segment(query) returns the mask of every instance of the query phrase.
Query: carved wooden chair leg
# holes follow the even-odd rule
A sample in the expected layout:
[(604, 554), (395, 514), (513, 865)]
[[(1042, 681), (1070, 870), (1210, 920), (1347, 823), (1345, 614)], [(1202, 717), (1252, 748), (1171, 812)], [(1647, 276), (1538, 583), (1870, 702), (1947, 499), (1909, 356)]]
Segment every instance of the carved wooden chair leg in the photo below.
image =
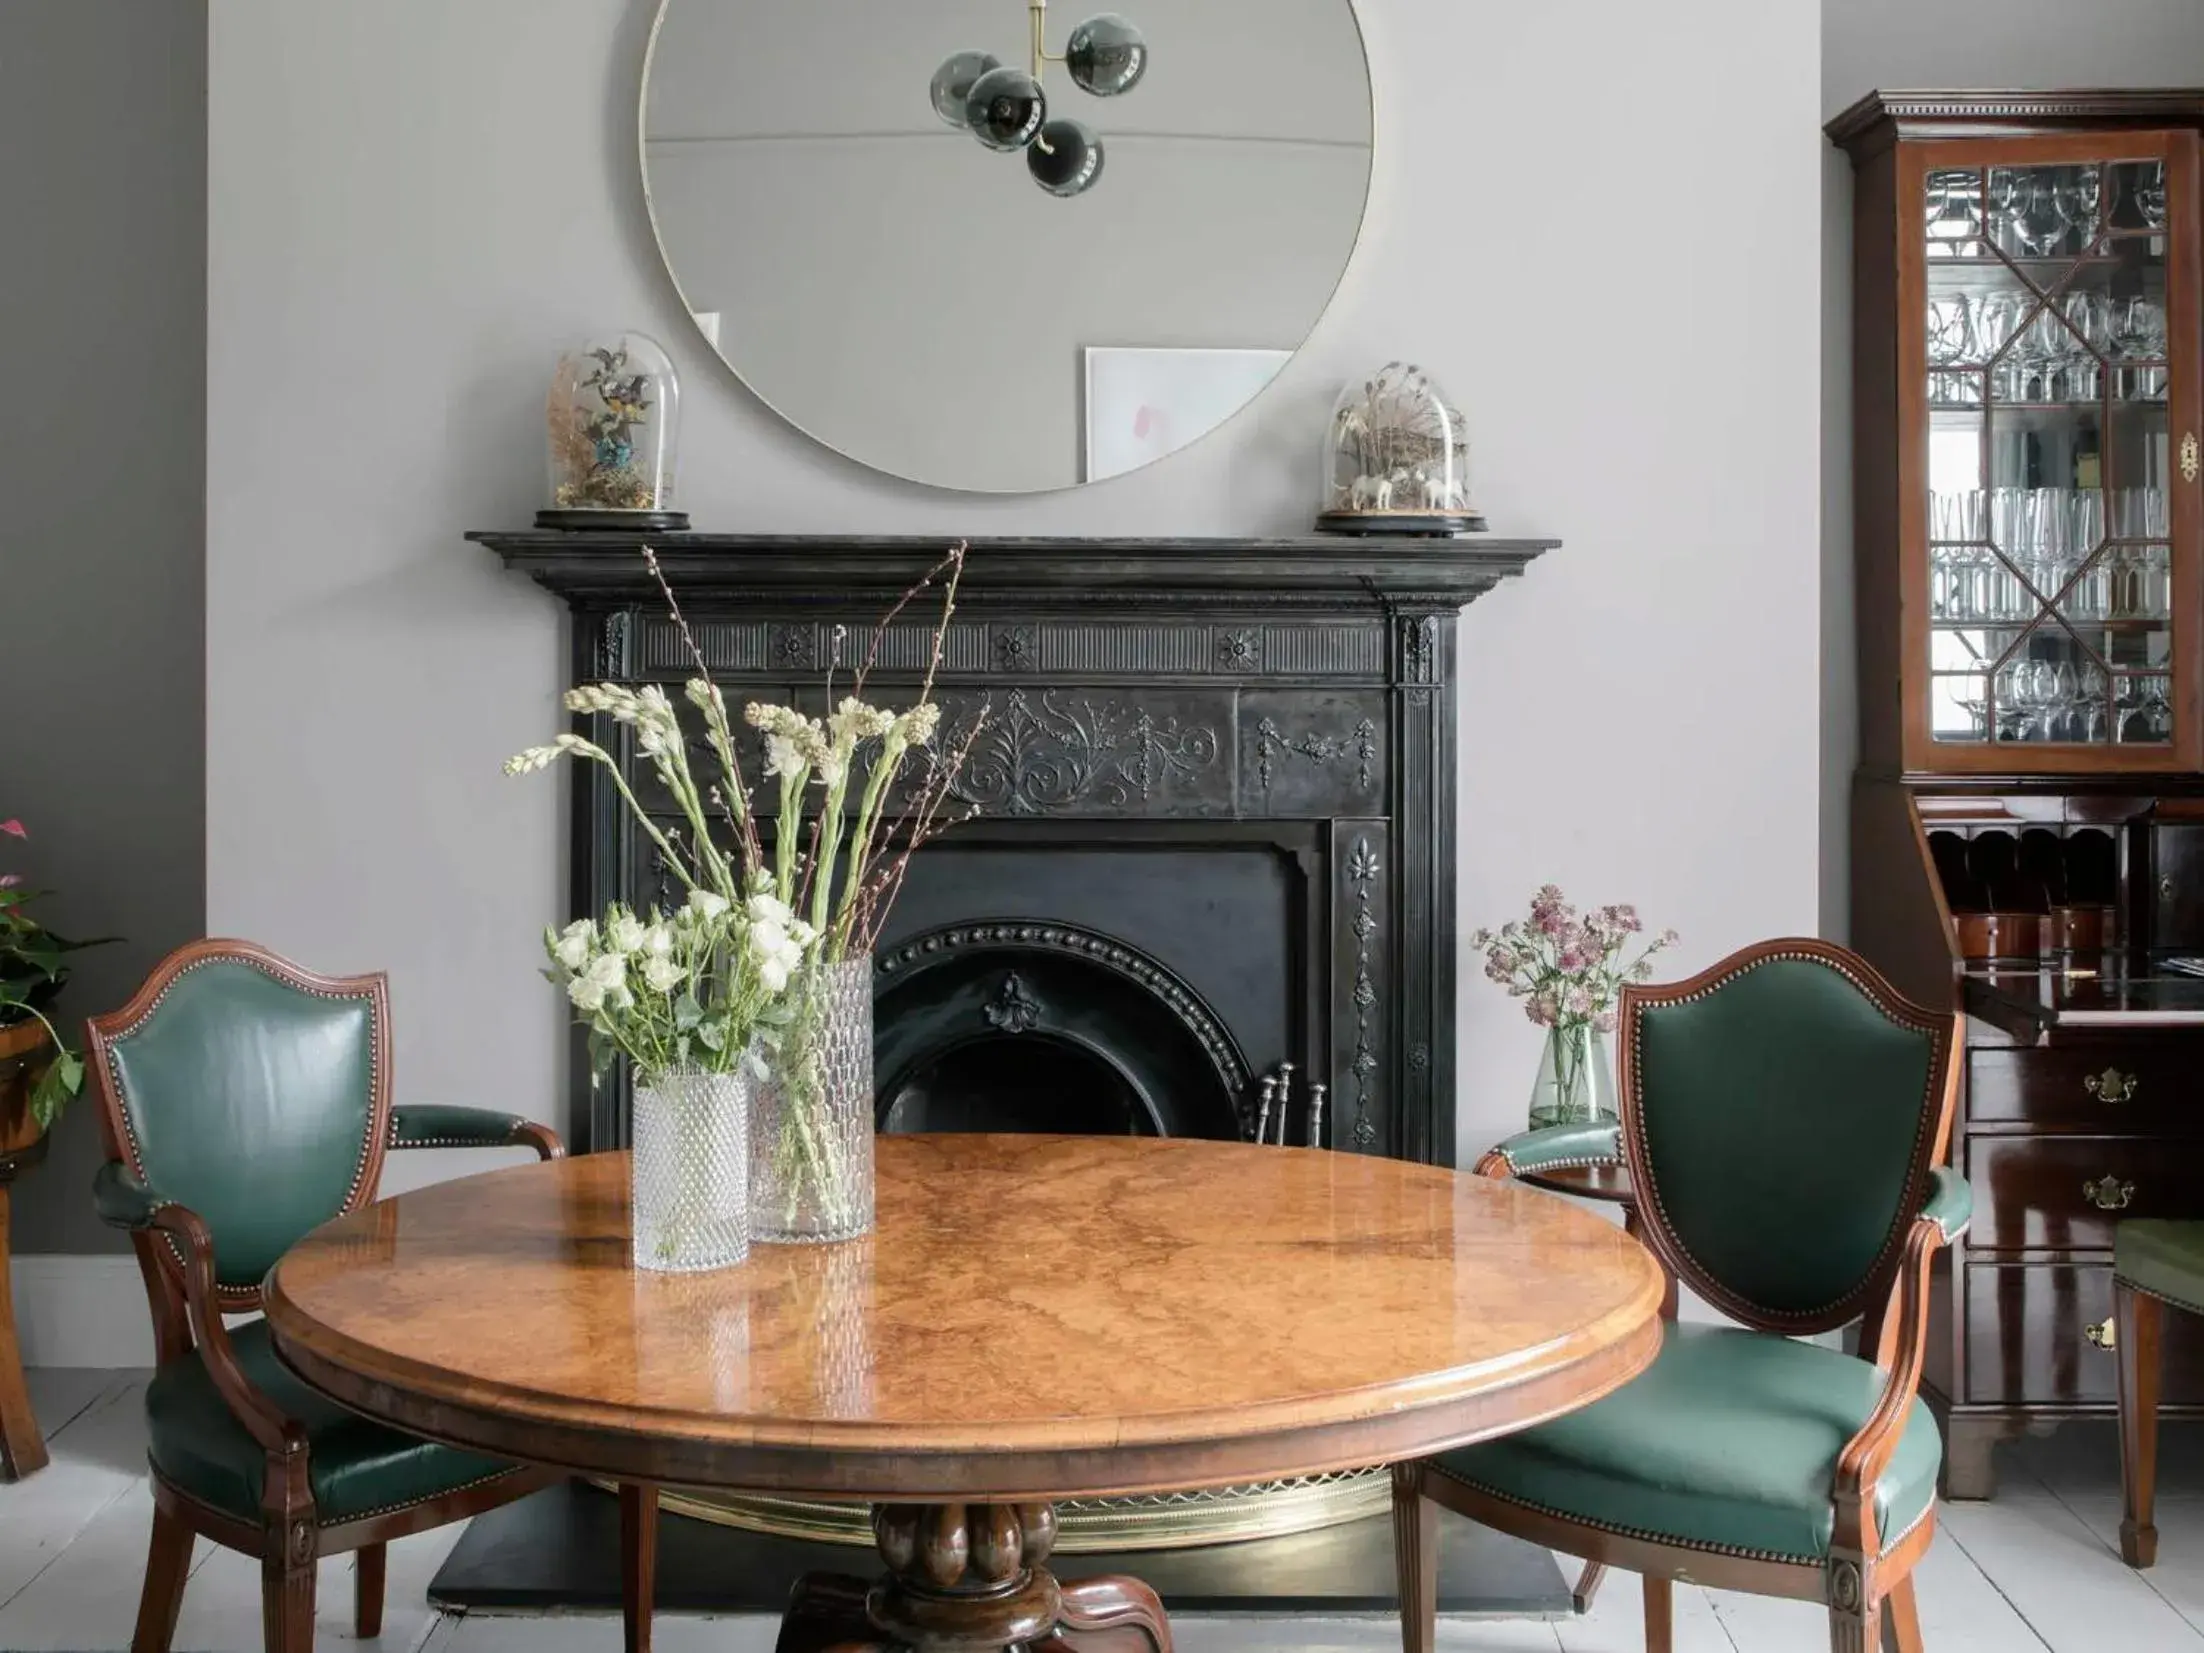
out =
[(355, 1633), (360, 1640), (377, 1638), (382, 1630), (387, 1556), (387, 1544), (379, 1543), (362, 1547), (356, 1554), (355, 1591)]
[(1882, 1653), (1924, 1653), (1912, 1574), (1908, 1573), (1889, 1588), (1882, 1605)]
[(1580, 1615), (1589, 1613), (1608, 1571), (1606, 1564), (1595, 1561), (1587, 1561), (1571, 1591), (1573, 1610)]
[[(282, 1554), (264, 1555), (262, 1566), (263, 1611), (265, 1653), (313, 1653), (317, 1560), (310, 1552), (300, 1563)], [(271, 1535), (271, 1542), (280, 1542), (280, 1533)]]
[(1392, 1505), (1394, 1545), (1404, 1653), (1432, 1653), (1435, 1643), (1437, 1600), (1437, 1517), (1432, 1503), (1422, 1495), (1421, 1466), (1411, 1462), (1392, 1466)]
[(1648, 1575), (1643, 1578), (1644, 1642), (1646, 1653), (1673, 1653), (1673, 1581), (1667, 1578)]
[(623, 1598), (624, 1653), (650, 1653), (654, 1609), (656, 1544), (658, 1532), (658, 1489), (646, 1484), (623, 1483), (619, 1489)]
[(2150, 1568), (2155, 1562), (2157, 1539), (2154, 1516), (2163, 1305), (2159, 1299), (2115, 1281), (2115, 1351), (2118, 1369), (2118, 1418), (2122, 1463), (2123, 1517), (2119, 1528), (2122, 1558), (2133, 1568)]
[(1152, 1653), (1174, 1653), (1168, 1620), (1159, 1597), (1147, 1584), (1129, 1577), (1103, 1576), (1060, 1585), (1060, 1633), (1073, 1647), (1098, 1653), (1115, 1643), (1137, 1653), (1144, 1646)]
[(132, 1653), (169, 1653), (188, 1575), (194, 1534), (180, 1516), (156, 1506), (137, 1622), (132, 1643)]

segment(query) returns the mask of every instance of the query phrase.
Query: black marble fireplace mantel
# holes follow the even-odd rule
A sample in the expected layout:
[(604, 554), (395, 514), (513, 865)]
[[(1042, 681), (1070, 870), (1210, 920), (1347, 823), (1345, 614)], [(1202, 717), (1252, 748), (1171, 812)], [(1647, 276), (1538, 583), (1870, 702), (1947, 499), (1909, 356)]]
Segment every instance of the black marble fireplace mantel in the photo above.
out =
[[(1446, 1163), (1455, 1159), (1456, 630), (1462, 607), (1557, 542), (1478, 538), (973, 539), (937, 686), (949, 722), (987, 715), (957, 794), (979, 814), (920, 855), (880, 957), (881, 1049), (911, 1050), (907, 1107), (883, 1085), (882, 1118), (927, 1118), (927, 1073), (938, 1090), (1033, 1074), (1033, 1052), (1054, 1042), (1091, 1122), (1119, 1084), (1133, 1128), (1253, 1134), (1263, 1074), (1298, 1074), (1271, 1137)], [(693, 671), (639, 551), (652, 545), (716, 680), (736, 699), (814, 697), (830, 664), (846, 673), (881, 613), (944, 554), (952, 539), (522, 532), (469, 534), (566, 601), (572, 616), (569, 679), (679, 683)], [(571, 820), (572, 910), (649, 897), (657, 879), (607, 777), (594, 768), (576, 775)], [(934, 613), (921, 601), (889, 628), (874, 674), (885, 697), (924, 671)], [(625, 1101), (611, 1087), (593, 1094), (577, 1061), (568, 1134), (583, 1148), (626, 1141)], [(1311, 1081), (1330, 1093), (1319, 1125)]]

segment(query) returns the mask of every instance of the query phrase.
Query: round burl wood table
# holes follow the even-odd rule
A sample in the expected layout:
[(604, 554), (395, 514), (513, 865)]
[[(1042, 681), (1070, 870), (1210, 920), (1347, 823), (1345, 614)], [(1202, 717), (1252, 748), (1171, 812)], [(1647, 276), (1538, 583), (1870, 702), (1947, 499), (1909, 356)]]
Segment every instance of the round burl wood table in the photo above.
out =
[(877, 1233), (839, 1246), (756, 1248), (745, 1265), (701, 1276), (653, 1276), (629, 1267), (626, 1156), (599, 1154), (494, 1172), (402, 1195), (335, 1221), (306, 1238), (270, 1275), (267, 1311), (277, 1350), (304, 1379), (360, 1413), (457, 1446), (620, 1480), (871, 1501), (884, 1576), (876, 1583), (816, 1573), (798, 1584), (781, 1631), (780, 1651), (1170, 1648), (1161, 1604), (1139, 1581), (1110, 1577), (1060, 1585), (1047, 1568), (1057, 1499), (1176, 1491), (1394, 1463), (1525, 1426), (1593, 1401), (1640, 1371), (1657, 1352), (1662, 1279), (1651, 1254), (1606, 1221), (1534, 1190), (1421, 1165), (1347, 1154), (1176, 1139), (905, 1134), (880, 1138)]

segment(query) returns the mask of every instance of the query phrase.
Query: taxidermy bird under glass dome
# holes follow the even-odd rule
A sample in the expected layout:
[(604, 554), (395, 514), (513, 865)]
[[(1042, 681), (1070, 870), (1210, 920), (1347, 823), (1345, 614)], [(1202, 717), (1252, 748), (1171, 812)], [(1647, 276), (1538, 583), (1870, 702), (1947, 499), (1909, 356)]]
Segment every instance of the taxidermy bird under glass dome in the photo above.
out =
[(1061, 198), (1084, 194), (1101, 176), (1106, 152), (1097, 134), (1081, 121), (1051, 114), (1043, 79), (1049, 62), (1063, 63), (1073, 84), (1095, 97), (1115, 97), (1133, 90), (1146, 71), (1149, 52), (1141, 30), (1122, 17), (1105, 13), (1075, 25), (1061, 55), (1046, 51), (1046, 0), (1029, 0), (1030, 46), (1028, 67), (1007, 66), (991, 52), (960, 50), (945, 60), (932, 79), (930, 90), (934, 110), (947, 124), (970, 132), (984, 147), (1006, 153), (1025, 150), (1029, 174), (1042, 189)]

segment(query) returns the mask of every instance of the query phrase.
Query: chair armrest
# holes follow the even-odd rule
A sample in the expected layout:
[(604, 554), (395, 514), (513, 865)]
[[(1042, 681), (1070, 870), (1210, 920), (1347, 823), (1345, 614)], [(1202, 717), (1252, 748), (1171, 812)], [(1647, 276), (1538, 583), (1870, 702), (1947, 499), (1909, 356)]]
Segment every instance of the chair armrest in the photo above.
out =
[(252, 1382), (238, 1362), (217, 1299), (213, 1241), (202, 1219), (184, 1206), (164, 1198), (119, 1162), (109, 1161), (94, 1174), (95, 1208), (102, 1219), (151, 1243), (155, 1235), (164, 1240), (179, 1267), (196, 1351), (219, 1394), (253, 1439), (271, 1454), (290, 1455), (306, 1450), (304, 1425), (285, 1416)]
[(1619, 1122), (1610, 1120), (1548, 1127), (1521, 1133), (1502, 1141), (1484, 1155), (1474, 1168), (1479, 1175), (1502, 1178), (1576, 1167), (1623, 1164)]
[(552, 1129), (512, 1113), (461, 1105), (421, 1103), (401, 1106), (393, 1109), (389, 1146), (394, 1149), (507, 1147), (524, 1145), (533, 1147), (543, 1160), (565, 1157), (564, 1145)]
[(1928, 1197), (1918, 1215), (1919, 1220), (1933, 1222), (1940, 1231), (1942, 1243), (1948, 1246), (1967, 1229), (1971, 1221), (1973, 1203), (1971, 1189), (1966, 1180), (1950, 1167), (1934, 1167), (1931, 1173), (1932, 1180)]
[(1937, 1252), (1966, 1229), (1972, 1210), (1971, 1189), (1963, 1177), (1949, 1167), (1933, 1167), (1929, 1193), (1910, 1229), (1893, 1288), (1875, 1363), (1885, 1372), (1884, 1388), (1873, 1413), (1840, 1454), (1834, 1482), (1837, 1546), (1873, 1556), (1884, 1536), (1873, 1532), (1873, 1491), (1899, 1446), (1917, 1396), (1927, 1344), (1931, 1265)]

